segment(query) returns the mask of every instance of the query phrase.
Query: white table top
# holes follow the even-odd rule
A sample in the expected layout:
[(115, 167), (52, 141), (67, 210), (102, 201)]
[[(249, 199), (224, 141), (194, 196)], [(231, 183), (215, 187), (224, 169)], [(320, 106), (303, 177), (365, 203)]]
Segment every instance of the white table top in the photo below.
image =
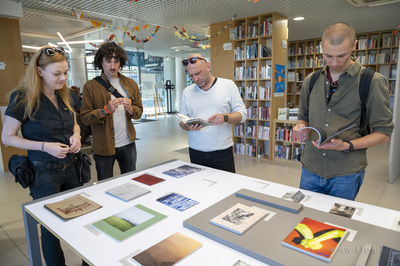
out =
[[(135, 265), (130, 261), (131, 257), (178, 231), (202, 243), (202, 247), (180, 262), (180, 265), (232, 265), (239, 259), (251, 265), (265, 265), (261, 262), (207, 238), (183, 227), (183, 221), (228, 196), (243, 188), (266, 194), (280, 198), (288, 192), (295, 192), (300, 189), (237, 174), (230, 173), (192, 164), (182, 161), (176, 160), (143, 171), (127, 174), (96, 184), (87, 186), (23, 205), (25, 210), (62, 240), (80, 256), (95, 265)], [(98, 232), (90, 227), (90, 224), (126, 209), (137, 204), (140, 204), (168, 216), (163, 220), (119, 243), (104, 234)], [(400, 212), (388, 209), (302, 190), (306, 198), (301, 202), (304, 206), (328, 212), (335, 203), (356, 207), (357, 209), (352, 219), (368, 223), (390, 229), (395, 218), (400, 216)], [(44, 204), (56, 202), (77, 194), (81, 194), (103, 206), (103, 207), (93, 212), (66, 222), (44, 208)], [(123, 201), (105, 193), (106, 190), (127, 182), (131, 182), (139, 186), (150, 189), (151, 193), (128, 202)], [(155, 201), (160, 197), (171, 192), (175, 192), (201, 202), (182, 212)], [(162, 172), (185, 164), (203, 168), (205, 169), (179, 179), (161, 173)], [(145, 173), (166, 179), (164, 182), (149, 186), (130, 179)]]

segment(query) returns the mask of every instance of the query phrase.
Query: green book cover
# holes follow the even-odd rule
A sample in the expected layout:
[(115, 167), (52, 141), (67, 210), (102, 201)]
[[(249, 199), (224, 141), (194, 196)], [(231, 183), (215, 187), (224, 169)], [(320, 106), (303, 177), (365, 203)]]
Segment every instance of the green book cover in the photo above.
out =
[(103, 233), (109, 236), (118, 242), (122, 241), (129, 237), (167, 217), (167, 216), (150, 209), (142, 205), (138, 204), (130, 208), (99, 221), (92, 224), (93, 227)]

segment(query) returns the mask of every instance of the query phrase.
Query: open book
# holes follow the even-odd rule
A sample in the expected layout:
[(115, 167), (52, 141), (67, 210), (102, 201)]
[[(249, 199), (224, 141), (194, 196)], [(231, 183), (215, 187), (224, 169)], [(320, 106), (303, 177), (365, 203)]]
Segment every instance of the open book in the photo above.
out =
[(189, 117), (185, 115), (177, 113), (177, 114), (181, 121), (188, 125), (192, 125), (201, 124), (203, 125), (203, 127), (207, 126), (211, 126), (214, 125), (210, 123), (203, 119), (199, 118), (195, 118)]
[(304, 127), (298, 129), (300, 130), (307, 129), (311, 129), (315, 131), (318, 135), (319, 137), (317, 142), (319, 146), (327, 142), (337, 135), (352, 128), (356, 126), (355, 124), (354, 124), (350, 126), (338, 131), (338, 132), (328, 137), (325, 131), (323, 130), (319, 130), (313, 127)]

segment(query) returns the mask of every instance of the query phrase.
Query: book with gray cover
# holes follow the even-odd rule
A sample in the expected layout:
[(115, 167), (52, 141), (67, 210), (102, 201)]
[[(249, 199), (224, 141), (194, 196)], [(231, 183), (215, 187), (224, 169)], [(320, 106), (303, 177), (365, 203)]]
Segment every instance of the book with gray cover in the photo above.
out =
[(238, 203), (209, 221), (211, 223), (240, 235), (244, 233), (268, 214), (267, 210), (254, 206), (250, 207), (240, 203)]
[(131, 183), (125, 183), (123, 184), (105, 191), (108, 194), (123, 200), (127, 202), (136, 198), (143, 195), (147, 194), (151, 192), (149, 189), (146, 189)]
[(326, 133), (323, 129), (318, 129), (314, 127), (304, 127), (298, 129), (300, 130), (309, 129), (313, 130), (318, 134), (318, 138), (317, 140), (318, 146), (319, 146), (327, 142), (339, 134), (352, 128), (356, 126), (355, 124), (354, 124), (350, 126), (338, 131), (338, 132), (328, 137)]

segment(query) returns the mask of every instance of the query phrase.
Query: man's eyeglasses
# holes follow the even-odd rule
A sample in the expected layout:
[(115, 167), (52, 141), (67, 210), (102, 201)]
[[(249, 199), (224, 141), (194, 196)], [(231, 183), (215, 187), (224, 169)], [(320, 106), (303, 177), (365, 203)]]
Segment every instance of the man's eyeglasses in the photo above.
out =
[(329, 103), (332, 97), (334, 92), (336, 91), (338, 87), (338, 83), (337, 82), (334, 82), (330, 83), (330, 88), (328, 96), (328, 103)]
[(199, 57), (191, 57), (191, 58), (183, 60), (182, 62), (183, 66), (187, 66), (189, 63), (190, 62), (191, 64), (195, 64), (196, 63), (198, 59), (203, 60), (207, 63), (207, 60), (203, 58)]
[(48, 56), (54, 56), (56, 52), (63, 55), (64, 53), (65, 55), (65, 51), (64, 48), (60, 47), (54, 47), (56, 48), (49, 47), (41, 49), (41, 52), (39, 56), (38, 57), (37, 62), (38, 62), (40, 58), (43, 53)]

